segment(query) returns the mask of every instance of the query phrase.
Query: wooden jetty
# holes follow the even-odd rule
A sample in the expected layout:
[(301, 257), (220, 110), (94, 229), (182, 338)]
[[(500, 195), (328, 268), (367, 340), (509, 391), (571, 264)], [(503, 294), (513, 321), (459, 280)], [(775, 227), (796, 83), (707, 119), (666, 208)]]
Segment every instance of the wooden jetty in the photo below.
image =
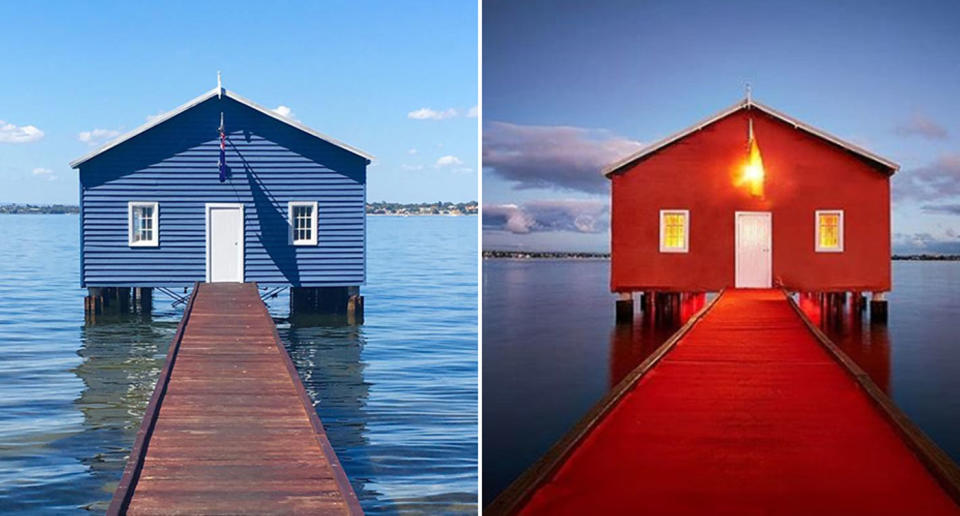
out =
[(542, 458), (484, 510), (491, 514), (611, 514), (628, 513), (671, 514), (960, 514), (960, 474), (956, 465), (892, 403), (865, 373), (837, 349), (801, 312), (793, 300), (780, 290), (728, 290), (710, 302), (624, 380)]
[(290, 359), (278, 337), (273, 321), (253, 283), (196, 284), (170, 347), (169, 352), (108, 514), (240, 514), (245, 513), (362, 514), (359, 503), (328, 441), (322, 425)]

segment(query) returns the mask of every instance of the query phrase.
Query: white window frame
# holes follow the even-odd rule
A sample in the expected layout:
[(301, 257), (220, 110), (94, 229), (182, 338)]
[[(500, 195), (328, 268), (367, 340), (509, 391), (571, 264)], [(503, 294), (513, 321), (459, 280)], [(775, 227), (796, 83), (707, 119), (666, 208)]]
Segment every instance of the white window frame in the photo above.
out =
[[(318, 203), (315, 201), (290, 201), (288, 204), (288, 243), (295, 246), (316, 246), (318, 242)], [(302, 206), (310, 207), (312, 210), (311, 224), (312, 224), (311, 238), (304, 240), (295, 240), (295, 221), (293, 217), (295, 207), (300, 207)]]
[[(662, 253), (689, 253), (690, 224), (690, 217), (689, 210), (683, 209), (661, 209), (659, 212), (659, 251)], [(684, 214), (684, 243), (682, 248), (668, 247), (665, 244), (665, 228), (664, 223), (666, 214)]]
[[(844, 252), (845, 241), (844, 220), (844, 210), (840, 209), (815, 210), (814, 230), (815, 244), (815, 252), (820, 253), (840, 253)], [(835, 214), (839, 215), (838, 224), (838, 247), (832, 248), (821, 247), (820, 242), (820, 218), (821, 214)]]
[[(159, 209), (158, 202), (152, 201), (130, 201), (128, 204), (128, 245), (131, 247), (159, 247)], [(133, 216), (134, 210), (143, 207), (152, 207), (153, 211), (153, 238), (150, 240), (144, 240), (134, 241), (135, 230), (133, 226), (134, 217)]]

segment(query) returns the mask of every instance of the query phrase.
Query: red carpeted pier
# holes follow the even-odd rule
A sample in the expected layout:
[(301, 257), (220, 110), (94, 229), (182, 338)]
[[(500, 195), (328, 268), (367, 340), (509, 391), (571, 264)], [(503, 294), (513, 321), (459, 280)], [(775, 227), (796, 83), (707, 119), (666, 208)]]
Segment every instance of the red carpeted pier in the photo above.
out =
[(726, 291), (700, 321), (600, 419), (555, 469), (524, 496), (517, 509), (525, 514), (958, 514), (958, 506), (858, 381), (818, 342), (780, 291), (734, 291)]

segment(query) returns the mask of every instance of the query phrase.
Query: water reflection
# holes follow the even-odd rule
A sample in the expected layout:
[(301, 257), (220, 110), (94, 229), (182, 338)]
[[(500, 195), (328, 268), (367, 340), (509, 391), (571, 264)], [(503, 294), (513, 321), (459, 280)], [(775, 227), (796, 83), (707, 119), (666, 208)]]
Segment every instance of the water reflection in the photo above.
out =
[(660, 299), (661, 303), (650, 305), (641, 302), (642, 307), (640, 312), (635, 314), (633, 325), (615, 325), (610, 334), (609, 377), (609, 388), (614, 387), (630, 372), (651, 354), (672, 335), (694, 314), (705, 305), (707, 297), (704, 293), (683, 294), (673, 301)]
[(891, 380), (891, 343), (887, 324), (870, 324), (868, 311), (859, 309), (856, 303), (849, 300), (841, 305), (832, 307), (822, 304), (816, 296), (798, 293), (795, 297), (802, 311), (816, 325), (848, 356), (858, 364), (887, 395), (892, 395)]
[(81, 345), (77, 352), (83, 361), (71, 371), (83, 382), (84, 388), (74, 404), (83, 415), (83, 430), (69, 437), (69, 445), (80, 448), (77, 458), (87, 469), (90, 477), (86, 480), (96, 486), (89, 494), (93, 498), (87, 509), (105, 511), (121, 474), (161, 368), (176, 325), (175, 321), (154, 321), (149, 314), (114, 314), (109, 316), (100, 316), (96, 323), (81, 327)]

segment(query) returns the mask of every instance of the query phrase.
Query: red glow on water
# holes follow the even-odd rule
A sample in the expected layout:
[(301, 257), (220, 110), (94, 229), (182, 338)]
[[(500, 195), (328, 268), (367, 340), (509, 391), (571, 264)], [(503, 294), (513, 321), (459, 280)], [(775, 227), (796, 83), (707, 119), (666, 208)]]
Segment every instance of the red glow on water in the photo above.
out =
[(705, 306), (707, 297), (705, 293), (684, 293), (679, 298), (679, 302), (655, 304), (652, 311), (644, 312), (639, 298), (635, 301), (641, 313), (636, 313), (633, 325), (617, 325), (613, 330), (610, 337), (609, 384), (611, 388), (616, 385), (628, 374), (659, 347), (695, 314)]
[(862, 368), (885, 393), (891, 395), (891, 344), (887, 326), (883, 324), (870, 324), (869, 314), (865, 307), (861, 310), (854, 301), (853, 296), (848, 296), (844, 301), (832, 305), (824, 301), (817, 294), (801, 293), (797, 295), (798, 305), (807, 317), (822, 331), (848, 356)]

